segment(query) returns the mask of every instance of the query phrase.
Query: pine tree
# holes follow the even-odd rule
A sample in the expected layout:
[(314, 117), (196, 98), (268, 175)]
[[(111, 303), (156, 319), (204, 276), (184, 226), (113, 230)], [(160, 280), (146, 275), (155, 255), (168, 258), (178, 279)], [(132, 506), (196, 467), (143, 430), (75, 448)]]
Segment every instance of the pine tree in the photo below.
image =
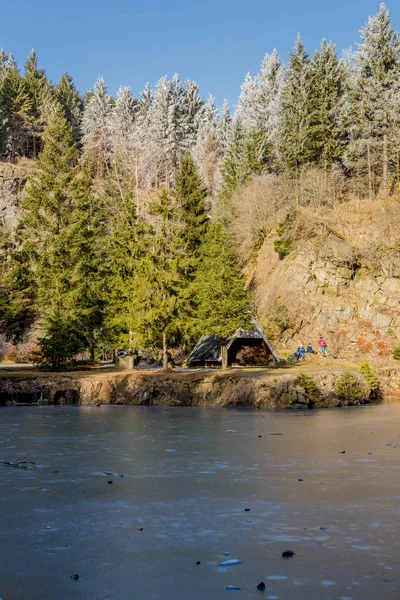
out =
[(181, 230), (179, 236), (179, 241), (182, 245), (182, 250), (188, 257), (191, 261), (196, 260), (201, 243), (207, 228), (208, 219), (205, 207), (206, 191), (200, 179), (197, 168), (194, 161), (190, 155), (185, 155), (182, 160), (180, 170), (177, 177), (174, 192), (174, 198), (176, 205), (176, 211), (181, 226)]
[(83, 144), (86, 156), (90, 163), (95, 167), (97, 177), (102, 177), (108, 160), (109, 144), (109, 134), (108, 127), (109, 119), (113, 105), (113, 101), (107, 91), (107, 87), (103, 79), (99, 78), (92, 92), (88, 97), (86, 102), (82, 119)]
[(134, 356), (137, 352), (140, 341), (140, 336), (138, 330), (138, 311), (140, 307), (140, 294), (138, 294), (138, 281), (142, 285), (139, 266), (146, 258), (152, 247), (153, 228), (144, 220), (138, 219), (134, 188), (128, 181), (116, 182), (114, 178), (109, 176), (106, 180), (106, 185), (104, 195), (104, 203), (108, 210), (107, 220), (108, 232), (105, 242), (109, 272), (109, 301), (107, 305), (106, 326), (110, 343), (115, 347), (128, 347), (130, 359), (130, 367), (133, 367)]
[(225, 99), (221, 108), (218, 120), (218, 127), (219, 137), (221, 145), (222, 153), (226, 150), (230, 139), (231, 133), (231, 122), (230, 109), (227, 100)]
[(203, 181), (212, 195), (217, 183), (217, 176), (220, 159), (222, 155), (222, 142), (219, 129), (218, 114), (214, 97), (209, 95), (201, 113), (197, 130), (196, 143), (193, 149), (193, 155)]
[(229, 203), (231, 196), (238, 186), (246, 182), (252, 175), (261, 174), (268, 164), (271, 156), (271, 148), (266, 142), (265, 137), (262, 132), (256, 131), (248, 132), (244, 131), (240, 123), (236, 121), (233, 125), (229, 144), (225, 152), (221, 168), (221, 183), (218, 195), (219, 208), (225, 216), (229, 214), (231, 209)]
[(0, 151), (1, 155), (13, 162), (26, 151), (26, 144), (27, 134), (29, 127), (29, 119), (32, 108), (32, 98), (27, 87), (26, 81), (21, 77), (19, 72), (11, 55), (7, 63), (6, 72), (0, 84), (0, 142), (1, 146)]
[(140, 338), (149, 345), (163, 348), (163, 368), (168, 369), (168, 348), (178, 335), (181, 328), (180, 319), (182, 315), (180, 303), (182, 299), (181, 291), (186, 285), (184, 274), (187, 257), (182, 255), (179, 242), (180, 225), (176, 218), (173, 200), (164, 189), (152, 207), (153, 213), (158, 216), (160, 222), (156, 230), (151, 234), (152, 245), (151, 250), (143, 255), (136, 265), (136, 284), (135, 288), (136, 320), (135, 329), (139, 334)]
[(258, 129), (258, 117), (259, 95), (259, 89), (257, 81), (251, 77), (250, 73), (247, 74), (241, 87), (241, 91), (235, 116), (235, 120), (239, 123), (244, 132), (251, 132)]
[(261, 131), (265, 136), (267, 141), (271, 146), (275, 144), (278, 132), (279, 126), (282, 92), (285, 81), (285, 69), (275, 48), (271, 55), (266, 54), (262, 62), (260, 72), (257, 76), (258, 88), (257, 121), (257, 130)]
[(16, 343), (22, 340), (23, 336), (33, 323), (35, 318), (35, 310), (34, 301), (35, 297), (31, 272), (24, 252), (17, 245), (12, 232), (6, 230), (4, 226), (0, 221), (0, 332), (7, 340), (11, 340)]
[(6, 73), (8, 57), (6, 52), (5, 52), (4, 48), (1, 48), (0, 51), (0, 85)]
[(185, 83), (182, 95), (181, 108), (181, 115), (182, 113), (181, 123), (182, 151), (192, 151), (196, 143), (198, 130), (204, 111), (204, 102), (201, 97), (199, 91), (199, 86), (195, 82), (188, 80)]
[(72, 77), (65, 72), (61, 77), (55, 89), (55, 95), (63, 110), (65, 118), (72, 128), (74, 138), (76, 142), (79, 142), (81, 138), (81, 122), (83, 111), (83, 102), (81, 97), (73, 82)]
[(78, 151), (69, 125), (61, 115), (56, 114), (43, 133), (44, 148), (37, 162), (37, 168), (30, 177), (25, 198), (23, 202), (24, 214), (21, 223), (22, 227), (21, 231), (23, 247), (30, 259), (37, 289), (37, 304), (40, 315), (45, 324), (56, 315), (61, 313), (72, 320), (74, 304), (71, 292), (71, 278), (74, 266), (71, 249), (71, 234), (72, 216), (74, 209), (74, 190), (77, 168)]
[(314, 144), (311, 127), (312, 115), (312, 104), (310, 70), (310, 60), (299, 34), (296, 40), (294, 51), (290, 56), (289, 66), (284, 87), (282, 93), (281, 114), (278, 145), (279, 149), (279, 160), (281, 169), (298, 176), (302, 167), (310, 162), (313, 158)]
[(92, 181), (92, 175), (88, 169), (84, 169), (75, 180), (72, 188), (73, 208), (71, 213), (70, 240), (70, 246), (71, 260), (73, 267), (70, 274), (70, 286), (72, 307), (71, 311), (74, 322), (78, 323), (81, 339), (85, 340), (90, 349), (91, 360), (94, 360), (97, 342), (103, 333), (108, 290), (108, 283), (109, 274), (104, 243), (106, 232), (106, 217), (101, 195), (94, 191)]
[(47, 79), (44, 69), (38, 69), (38, 58), (35, 50), (32, 50), (25, 65), (25, 72), (24, 77), (31, 102), (28, 125), (28, 134), (26, 154), (32, 158), (36, 158), (40, 149), (40, 141), (46, 119), (42, 113), (46, 110), (49, 99), (54, 99), (54, 92), (52, 87)]
[(249, 309), (249, 294), (244, 288), (244, 278), (233, 250), (230, 244), (226, 230), (221, 221), (216, 220), (209, 226), (206, 238), (201, 253), (201, 262), (197, 272), (193, 287), (197, 306), (195, 317), (195, 325), (199, 334), (214, 335), (220, 338), (221, 346), (222, 368), (228, 368), (227, 346), (228, 338), (240, 327), (245, 327), (249, 325), (251, 320)]
[(374, 168), (378, 178), (382, 180), (384, 196), (388, 193), (389, 149), (394, 146), (398, 137), (399, 119), (399, 93), (400, 43), (398, 35), (392, 28), (389, 12), (382, 3), (378, 14), (369, 18), (368, 22), (361, 32), (362, 43), (358, 47), (355, 59), (356, 70), (348, 94), (347, 115), (351, 136), (351, 144), (349, 150), (349, 163), (360, 172), (368, 172), (370, 195), (372, 200), (374, 183)]
[(343, 155), (345, 143), (345, 133), (340, 126), (341, 120), (340, 115), (345, 86), (345, 72), (343, 63), (339, 62), (337, 58), (335, 45), (322, 40), (320, 51), (316, 51), (311, 62), (310, 72), (312, 103), (311, 135), (314, 146), (314, 161), (320, 164), (326, 169), (330, 168), (332, 164), (341, 160)]

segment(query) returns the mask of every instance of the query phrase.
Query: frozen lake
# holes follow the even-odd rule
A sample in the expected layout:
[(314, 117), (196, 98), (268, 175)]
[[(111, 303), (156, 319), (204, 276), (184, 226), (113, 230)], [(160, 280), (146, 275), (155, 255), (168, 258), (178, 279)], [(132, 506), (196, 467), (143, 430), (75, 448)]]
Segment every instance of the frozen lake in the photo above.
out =
[[(0, 598), (4, 600), (217, 600), (235, 598), (282, 600), (394, 600), (400, 597), (400, 406), (379, 406), (307, 412), (269, 412), (157, 407), (65, 407), (6, 407), (0, 409), (0, 458), (12, 460), (27, 454), (39, 468), (25, 471), (1, 466), (0, 527)], [(239, 559), (241, 565), (218, 567), (222, 560)], [(289, 549), (297, 553), (293, 558), (283, 559), (281, 553)], [(263, 593), (255, 588), (262, 580), (267, 587)], [(241, 587), (241, 591), (226, 591), (227, 586)], [(121, 477), (105, 475), (104, 471), (125, 475)], [(78, 580), (69, 579), (76, 572)]]

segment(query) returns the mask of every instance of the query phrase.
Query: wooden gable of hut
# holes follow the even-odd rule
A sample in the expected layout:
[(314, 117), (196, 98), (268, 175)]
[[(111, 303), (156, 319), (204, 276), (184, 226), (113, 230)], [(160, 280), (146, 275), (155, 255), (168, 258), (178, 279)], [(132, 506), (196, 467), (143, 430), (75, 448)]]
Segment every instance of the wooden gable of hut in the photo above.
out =
[[(268, 366), (279, 361), (278, 357), (264, 334), (260, 328), (257, 326), (250, 330), (239, 329), (228, 339), (228, 366)], [(196, 367), (216, 367), (221, 365), (221, 349), (220, 338), (216, 336), (202, 336), (191, 353), (187, 361), (189, 366)]]

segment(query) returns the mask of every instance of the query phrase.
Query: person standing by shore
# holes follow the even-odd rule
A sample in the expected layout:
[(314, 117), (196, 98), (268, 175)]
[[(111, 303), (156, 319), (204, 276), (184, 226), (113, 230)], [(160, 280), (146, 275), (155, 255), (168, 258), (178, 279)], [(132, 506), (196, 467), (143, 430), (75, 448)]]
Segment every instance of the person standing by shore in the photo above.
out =
[(319, 348), (320, 346), (321, 355), (322, 357), (326, 357), (327, 349), (327, 345), (324, 339), (323, 339), (321, 335), (318, 342)]

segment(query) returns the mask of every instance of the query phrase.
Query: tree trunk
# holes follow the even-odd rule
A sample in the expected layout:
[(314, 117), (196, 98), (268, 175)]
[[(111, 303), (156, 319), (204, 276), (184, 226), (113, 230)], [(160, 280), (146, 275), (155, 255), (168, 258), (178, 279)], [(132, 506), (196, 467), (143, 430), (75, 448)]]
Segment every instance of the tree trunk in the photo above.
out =
[(163, 370), (168, 370), (168, 363), (167, 344), (167, 339), (165, 331), (163, 333)]
[(228, 367), (228, 352), (227, 341), (225, 340), (221, 340), (221, 349), (222, 369), (227, 369)]
[(166, 161), (165, 166), (166, 188), (169, 194), (170, 191), (170, 176), (169, 165), (168, 161)]
[(384, 198), (388, 198), (388, 143), (387, 134), (385, 133), (383, 137), (383, 169), (382, 194)]
[(93, 361), (95, 360), (95, 342), (92, 340), (91, 339), (90, 346), (90, 360)]
[(367, 148), (368, 168), (368, 174), (369, 194), (369, 199), (372, 203), (373, 199), (373, 190), (372, 179), (371, 158), (370, 143), (368, 140)]
[(135, 159), (135, 196), (136, 212), (136, 216), (138, 217), (140, 213), (139, 206), (139, 191), (138, 193), (139, 188), (138, 169), (138, 157), (136, 154)]
[(129, 334), (128, 361), (128, 368), (133, 370), (134, 366), (134, 334), (133, 330), (129, 330)]

